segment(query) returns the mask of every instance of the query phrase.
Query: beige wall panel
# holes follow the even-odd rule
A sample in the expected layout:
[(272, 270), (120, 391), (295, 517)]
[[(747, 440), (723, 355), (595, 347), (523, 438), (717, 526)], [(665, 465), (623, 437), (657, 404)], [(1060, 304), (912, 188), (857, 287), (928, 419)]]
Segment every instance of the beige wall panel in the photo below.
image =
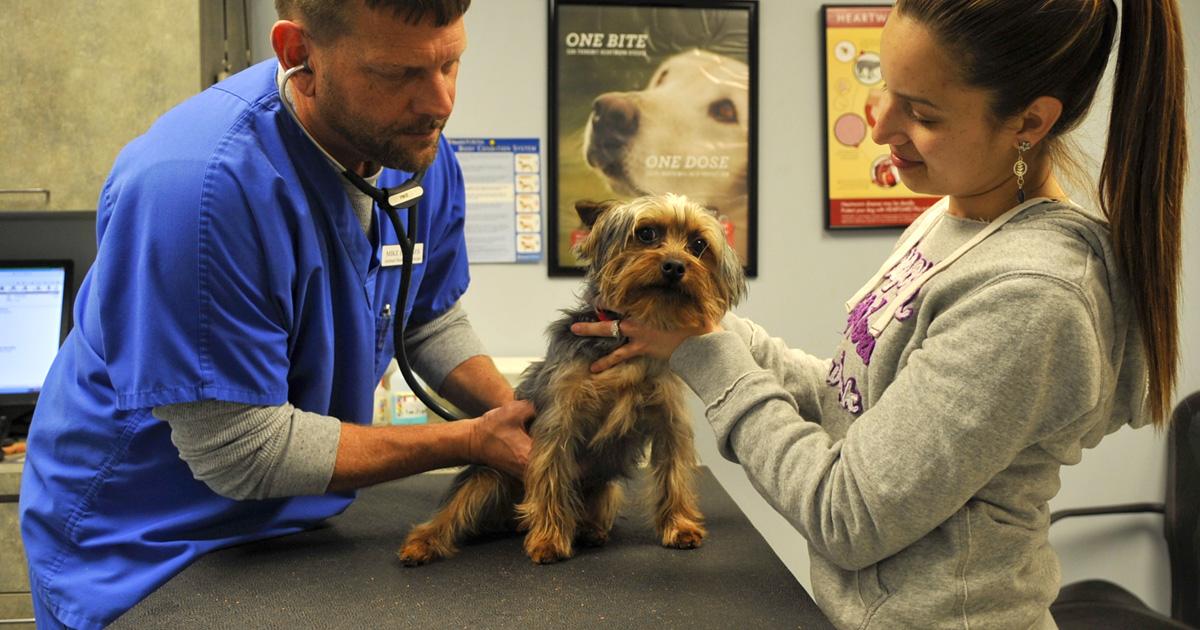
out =
[(0, 558), (4, 558), (0, 565), (0, 593), (15, 593), (26, 592), (30, 591), (27, 570), (27, 562), (19, 531), (18, 506), (17, 502), (2, 502), (0, 506)]
[(48, 207), (40, 194), (0, 194), (0, 209), (94, 209), (104, 180), (119, 150), (171, 107), (199, 91), (199, 8), (196, 0), (5, 0), (0, 16), (0, 38), (6, 55), (0, 69), (0, 189), (46, 188), (52, 190)]
[(35, 623), (14, 623), (10, 620), (27, 620), (33, 618), (33, 607), (30, 593), (0, 593), (0, 621), (8, 622), (2, 625), (7, 630), (35, 630)]

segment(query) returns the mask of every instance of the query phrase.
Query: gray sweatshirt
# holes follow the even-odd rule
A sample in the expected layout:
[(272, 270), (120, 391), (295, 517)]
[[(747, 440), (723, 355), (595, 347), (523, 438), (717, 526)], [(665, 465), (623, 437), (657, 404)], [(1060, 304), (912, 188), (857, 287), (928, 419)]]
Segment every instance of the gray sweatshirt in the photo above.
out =
[(1032, 204), (964, 253), (957, 251), (988, 225), (944, 215), (913, 245), (909, 232), (878, 278), (849, 307), (848, 322), (832, 359), (819, 359), (788, 347), (751, 322), (730, 316), (724, 323), (726, 331), (689, 339), (673, 354), (671, 365), (702, 399), (723, 455), (742, 464), (755, 488), (809, 540), (814, 599), (838, 628), (1055, 628), (1048, 609), (1060, 586), (1060, 565), (1047, 540), (1050, 499), (1060, 490), (1060, 467), (1080, 462), (1082, 451), (1125, 424), (1145, 424), (1146, 367), (1125, 283), (1115, 262), (1106, 225), (1074, 206), (1052, 202)]

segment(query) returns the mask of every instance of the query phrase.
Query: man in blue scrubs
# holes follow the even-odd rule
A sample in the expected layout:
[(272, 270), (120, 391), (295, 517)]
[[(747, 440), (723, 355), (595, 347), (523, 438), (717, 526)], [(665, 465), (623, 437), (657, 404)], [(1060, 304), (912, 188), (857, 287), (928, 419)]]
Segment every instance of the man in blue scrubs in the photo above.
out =
[[(468, 286), (462, 172), (440, 132), (453, 107), (457, 70), (467, 41), (462, 19), (470, 0), (280, 0), (272, 40), (278, 59), (253, 66), (174, 108), (121, 152), (99, 198), (98, 255), (77, 299), (74, 328), (50, 371), (31, 427), (21, 495), (21, 522), (39, 627), (101, 628), (208, 550), (302, 530), (347, 508), (357, 488), (431, 469), (476, 462), (521, 475), (530, 445), (524, 427), (534, 410), (519, 401), (482, 349), (458, 301)], [(456, 405), (479, 418), (429, 426), (371, 427), (373, 390), (393, 354), (392, 318), (407, 317), (406, 341), (417, 373)], [(400, 268), (385, 254), (398, 240), (392, 226), (369, 196), (340, 173), (343, 166), (380, 188), (395, 187), (425, 168), (412, 285), (405, 313), (396, 313)], [(303, 66), (281, 84), (284, 71)]]

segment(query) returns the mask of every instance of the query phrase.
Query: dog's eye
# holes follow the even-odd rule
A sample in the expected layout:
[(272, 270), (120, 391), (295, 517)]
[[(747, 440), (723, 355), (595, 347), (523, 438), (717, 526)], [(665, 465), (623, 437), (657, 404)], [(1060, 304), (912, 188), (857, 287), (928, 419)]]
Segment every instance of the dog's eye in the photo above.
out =
[(644, 244), (652, 244), (658, 240), (658, 232), (656, 228), (652, 227), (642, 227), (635, 230), (635, 235), (640, 242)]
[(707, 241), (703, 238), (697, 237), (690, 242), (687, 247), (688, 251), (697, 258), (701, 257), (708, 247)]
[(653, 84), (656, 87), (662, 84), (666, 77), (669, 71), (665, 70), (656, 78)]
[(733, 102), (729, 99), (721, 99), (710, 104), (708, 113), (713, 118), (722, 123), (736, 123), (738, 120), (737, 109)]

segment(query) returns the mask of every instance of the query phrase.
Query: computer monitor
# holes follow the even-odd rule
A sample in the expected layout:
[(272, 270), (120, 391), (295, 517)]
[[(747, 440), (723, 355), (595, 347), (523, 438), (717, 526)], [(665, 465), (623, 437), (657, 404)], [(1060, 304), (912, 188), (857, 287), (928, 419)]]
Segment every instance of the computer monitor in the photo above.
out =
[[(61, 316), (56, 316), (46, 323), (46, 330), (60, 324), (59, 342), (72, 325), (71, 312), (82, 282), (97, 255), (96, 226), (97, 213), (93, 210), (48, 211), (0, 210), (0, 262), (6, 270), (21, 266), (43, 266), (52, 261), (71, 261), (71, 265), (65, 286), (70, 288), (64, 294)], [(38, 396), (38, 392), (12, 391), (19, 388), (5, 383), (0, 385), (0, 438), (8, 431), (10, 436), (21, 437), (28, 429), (27, 422)], [(5, 374), (16, 365), (16, 360), (0, 355), (0, 370)], [(0, 320), (0, 337), (10, 328)], [(30, 367), (29, 372), (41, 371)], [(7, 346), (7, 342), (0, 341), (0, 345)]]
[(73, 262), (63, 260), (44, 260), (22, 261), (0, 260), (0, 414), (11, 418), (32, 410), (49, 369), (71, 325)]
[(0, 210), (0, 260), (69, 260), (73, 262), (74, 272), (71, 295), (76, 297), (82, 282), (97, 254), (97, 212), (93, 210), (62, 210), (46, 211)]

